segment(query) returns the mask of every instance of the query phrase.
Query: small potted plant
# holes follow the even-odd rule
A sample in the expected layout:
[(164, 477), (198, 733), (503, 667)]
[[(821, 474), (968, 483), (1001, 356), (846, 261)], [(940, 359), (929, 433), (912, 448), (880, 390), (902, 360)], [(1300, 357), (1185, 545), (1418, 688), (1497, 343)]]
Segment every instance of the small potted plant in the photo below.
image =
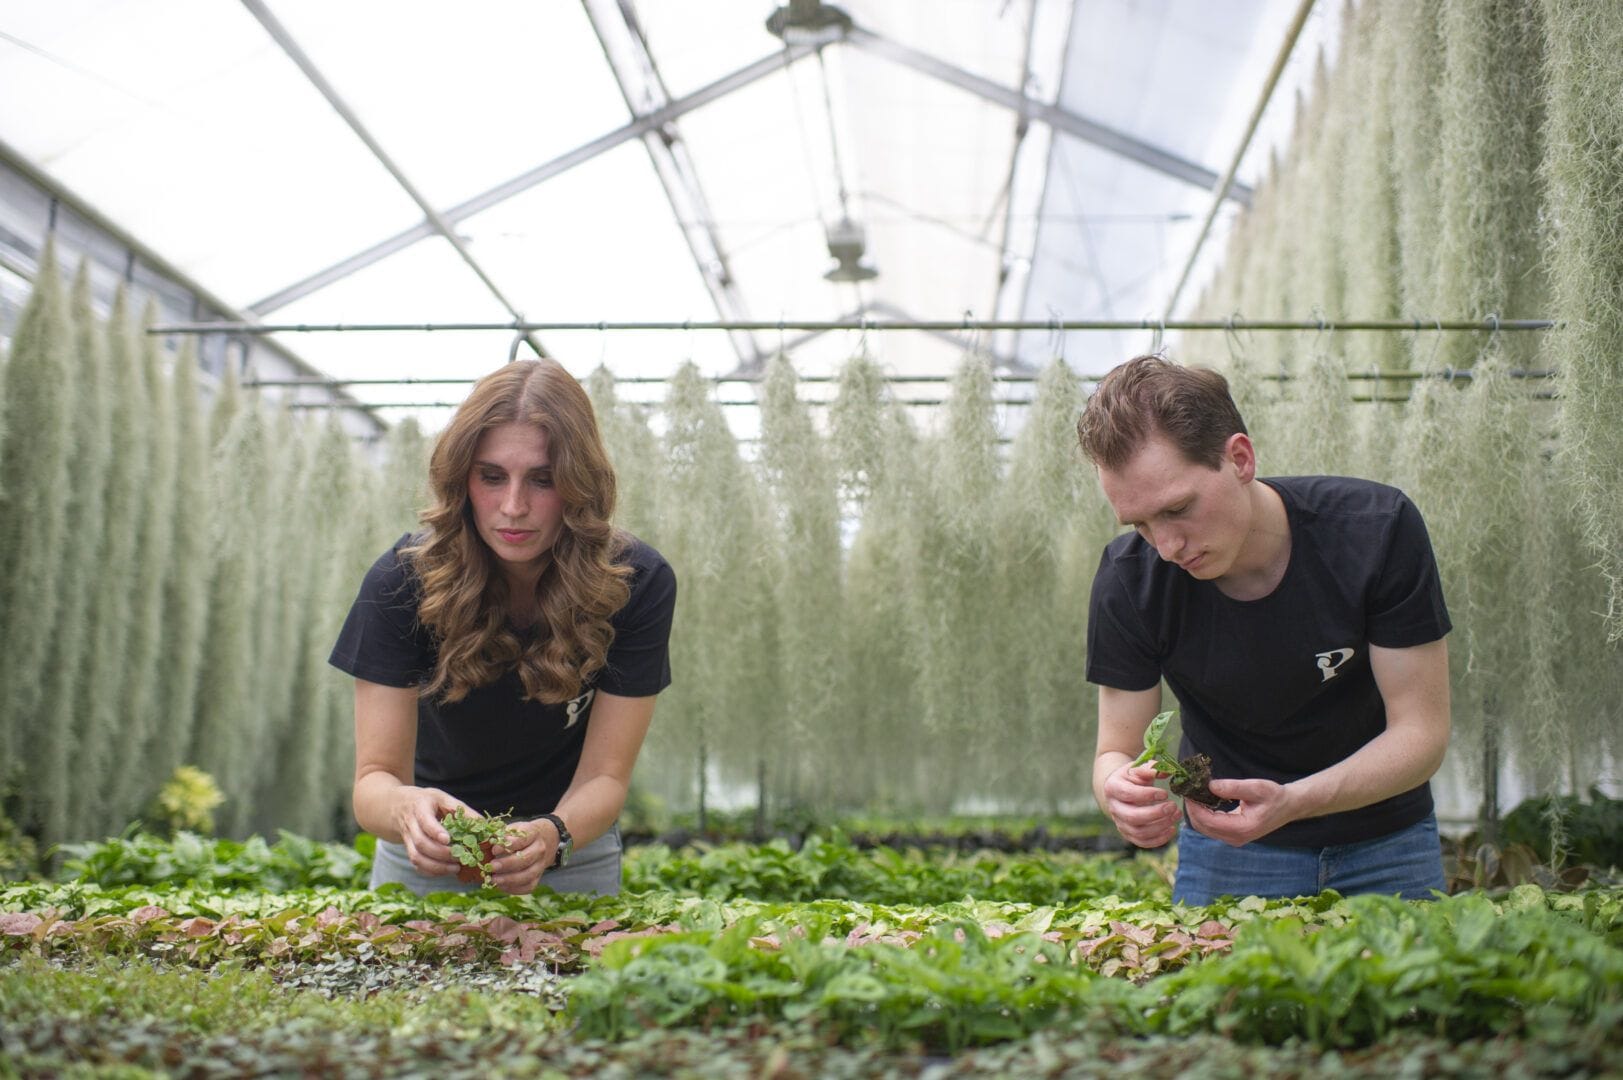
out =
[(489, 887), (493, 882), (488, 866), (493, 856), (494, 847), (504, 844), (515, 830), (510, 821), (510, 813), (484, 816), (466, 812), (459, 808), (444, 816), (441, 821), (450, 835), (452, 852), (460, 865), (457, 876), (458, 881), (466, 883), (480, 881)]

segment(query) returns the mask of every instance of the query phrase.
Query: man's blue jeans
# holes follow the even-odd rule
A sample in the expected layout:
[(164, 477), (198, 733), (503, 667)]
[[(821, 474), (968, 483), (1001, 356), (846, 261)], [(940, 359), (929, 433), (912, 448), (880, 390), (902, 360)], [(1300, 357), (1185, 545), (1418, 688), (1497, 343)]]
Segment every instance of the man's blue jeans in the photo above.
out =
[(1345, 895), (1372, 893), (1400, 896), (1405, 899), (1432, 899), (1432, 890), (1445, 890), (1439, 835), (1434, 814), (1416, 824), (1372, 840), (1320, 848), (1278, 847), (1254, 842), (1237, 848), (1205, 836), (1184, 823), (1179, 832), (1177, 870), (1173, 894), (1174, 902), (1203, 906), (1224, 895), (1239, 897), (1257, 895), (1265, 898), (1311, 896), (1329, 888)]

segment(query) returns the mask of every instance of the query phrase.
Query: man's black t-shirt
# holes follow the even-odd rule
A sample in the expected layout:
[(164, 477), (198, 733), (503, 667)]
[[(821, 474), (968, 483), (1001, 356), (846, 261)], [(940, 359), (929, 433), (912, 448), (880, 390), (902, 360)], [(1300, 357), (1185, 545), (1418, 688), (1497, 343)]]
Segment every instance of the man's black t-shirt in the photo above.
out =
[[(604, 665), (572, 701), (551, 705), (524, 700), (524, 688), (515, 668), (453, 704), (419, 697), (414, 782), (446, 791), (484, 814), (511, 811), (522, 820), (552, 811), (573, 779), (580, 758), (594, 695), (599, 691), (627, 697), (652, 696), (671, 682), (668, 645), (676, 594), (675, 574), (657, 550), (629, 536), (615, 562), (632, 567), (629, 599), (611, 621), (615, 634)], [(433, 678), (438, 652), (429, 630), (417, 621), (421, 584), (400, 551), (414, 539), (408, 533), (377, 561), (366, 575), (328, 662), (359, 679), (400, 688), (420, 686)]]
[[(1215, 778), (1260, 778), (1288, 783), (1344, 760), (1386, 729), (1385, 708), (1370, 667), (1368, 646), (1403, 648), (1438, 640), (1451, 629), (1433, 553), (1421, 515), (1402, 491), (1373, 482), (1339, 477), (1285, 477), (1264, 480), (1283, 500), (1291, 532), (1291, 551), (1285, 575), (1272, 594), (1254, 601), (1237, 601), (1161, 558), (1136, 532), (1119, 536), (1107, 546), (1094, 581), (1087, 636), (1087, 679), (1129, 692), (1150, 689), (1163, 677), (1179, 702), (1183, 736), (1180, 754), (1205, 753), (1212, 759)], [(1372, 839), (1413, 824), (1433, 811), (1429, 783), (1363, 808), (1289, 823), (1258, 841), (1270, 845), (1317, 847)]]

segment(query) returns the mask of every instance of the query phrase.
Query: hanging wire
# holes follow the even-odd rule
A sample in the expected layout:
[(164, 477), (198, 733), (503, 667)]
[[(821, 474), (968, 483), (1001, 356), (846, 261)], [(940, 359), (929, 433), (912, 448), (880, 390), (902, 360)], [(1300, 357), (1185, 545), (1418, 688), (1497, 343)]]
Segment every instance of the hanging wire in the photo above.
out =
[(816, 54), (821, 79), (825, 109), (829, 128), (830, 149), (838, 190), (838, 196), (842, 217), (849, 218), (848, 195), (840, 152), (835, 113), (830, 87), (830, 82), (822, 49), (818, 49)]
[[(802, 144), (803, 155), (820, 226), (827, 233), (828, 223), (823, 214), (821, 190), (816, 168), (814, 167), (810, 131), (800, 97), (799, 88), (791, 68), (792, 59), (786, 43), (784, 54), (784, 75), (789, 85), (791, 100)], [(821, 49), (817, 54), (821, 62)]]

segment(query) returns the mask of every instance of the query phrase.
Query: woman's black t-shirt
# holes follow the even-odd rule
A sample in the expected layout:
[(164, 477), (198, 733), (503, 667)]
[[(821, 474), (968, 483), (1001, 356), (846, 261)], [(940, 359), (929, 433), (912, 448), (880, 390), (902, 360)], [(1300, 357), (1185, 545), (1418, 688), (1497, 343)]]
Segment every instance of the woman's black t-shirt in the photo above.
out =
[[(629, 599), (610, 622), (615, 633), (604, 665), (573, 700), (551, 706), (527, 699), (515, 668), (453, 704), (419, 697), (414, 782), (446, 791), (484, 814), (510, 811), (523, 820), (554, 810), (576, 773), (596, 692), (632, 697), (655, 695), (671, 683), (668, 645), (676, 596), (675, 572), (654, 548), (629, 536), (615, 562), (632, 567)], [(414, 538), (408, 534), (377, 560), (366, 575), (328, 662), (358, 679), (400, 688), (421, 686), (433, 677), (438, 651), (429, 630), (419, 623), (420, 583), (401, 552)]]
[[(1283, 498), (1293, 542), (1285, 575), (1272, 594), (1254, 601), (1238, 601), (1166, 561), (1136, 533), (1123, 534), (1107, 545), (1094, 581), (1087, 634), (1087, 680), (1128, 691), (1150, 690), (1163, 678), (1181, 705), (1182, 755), (1205, 752), (1212, 760), (1214, 778), (1263, 778), (1286, 783), (1341, 762), (1386, 729), (1386, 710), (1370, 666), (1369, 645), (1400, 649), (1439, 640), (1451, 629), (1435, 559), (1420, 512), (1398, 488), (1342, 477), (1289, 477), (1264, 480)], [(1373, 839), (1420, 821), (1434, 808), (1428, 783), (1364, 808), (1289, 823), (1258, 841), (1270, 845), (1317, 847)]]

